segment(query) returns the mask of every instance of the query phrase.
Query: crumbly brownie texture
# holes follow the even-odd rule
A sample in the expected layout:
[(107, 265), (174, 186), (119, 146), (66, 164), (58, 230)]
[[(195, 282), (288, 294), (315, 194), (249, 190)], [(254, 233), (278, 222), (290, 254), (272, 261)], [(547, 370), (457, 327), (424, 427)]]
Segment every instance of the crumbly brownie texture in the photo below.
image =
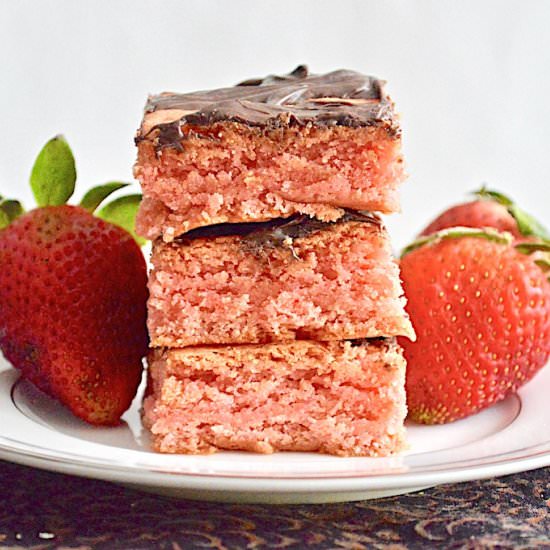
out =
[(400, 349), (394, 341), (382, 339), (368, 342), (340, 342), (320, 343), (303, 341), (256, 346), (201, 347), (169, 350), (152, 350), (149, 360), (149, 380), (142, 412), (144, 425), (152, 431), (154, 450), (166, 453), (210, 453), (220, 450), (244, 450), (265, 453), (280, 451), (312, 451), (348, 456), (385, 456), (403, 449), (403, 423), (407, 412), (404, 388), (405, 363)]
[(262, 343), (290, 340), (336, 340), (403, 335), (414, 338), (414, 332), (404, 308), (405, 301), (400, 283), (397, 263), (392, 257), (388, 236), (379, 219), (371, 215), (349, 212), (336, 223), (326, 223), (304, 217), (267, 223), (204, 228), (187, 234), (184, 240), (171, 243), (154, 242), (152, 258), (153, 270), (149, 279), (148, 325), (152, 346), (179, 347), (208, 344)]
[(302, 213), (327, 221), (334, 221), (344, 214), (342, 208), (355, 208), (389, 213), (399, 210), (397, 187), (404, 178), (398, 121), (391, 101), (385, 92), (381, 81), (352, 71), (337, 71), (320, 76), (309, 76), (303, 67), (288, 77), (273, 77), (230, 88), (186, 94), (163, 94), (149, 98), (142, 125), (137, 135), (138, 153), (135, 174), (141, 183), (144, 197), (137, 219), (137, 232), (150, 239), (162, 236), (167, 242), (196, 227), (221, 223), (260, 221)]

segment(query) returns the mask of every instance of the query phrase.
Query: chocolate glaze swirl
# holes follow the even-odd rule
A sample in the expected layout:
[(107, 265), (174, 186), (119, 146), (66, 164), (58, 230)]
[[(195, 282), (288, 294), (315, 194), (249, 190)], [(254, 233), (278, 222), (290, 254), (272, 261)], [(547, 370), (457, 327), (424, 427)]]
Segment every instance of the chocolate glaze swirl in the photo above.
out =
[(212, 238), (228, 236), (240, 236), (239, 244), (245, 251), (261, 256), (266, 250), (281, 249), (287, 249), (292, 257), (296, 260), (300, 259), (293, 246), (295, 240), (307, 237), (317, 232), (322, 231), (333, 225), (349, 222), (357, 222), (369, 224), (379, 228), (383, 225), (379, 217), (369, 212), (362, 212), (347, 209), (341, 218), (332, 222), (325, 222), (303, 215), (295, 215), (289, 218), (278, 218), (263, 222), (233, 223), (226, 223), (203, 227), (192, 230), (178, 237), (175, 241), (176, 245), (189, 245), (194, 239), (205, 238)]
[(352, 347), (363, 346), (367, 346), (388, 347), (395, 344), (395, 337), (390, 337), (381, 336), (379, 337), (365, 338), (355, 339), (349, 340), (352, 346)]
[(173, 146), (186, 137), (181, 128), (186, 125), (203, 126), (228, 121), (241, 123), (250, 126), (270, 129), (311, 124), (318, 126), (382, 126), (392, 133), (398, 133), (399, 129), (392, 102), (384, 90), (384, 81), (349, 70), (339, 70), (321, 75), (311, 75), (305, 66), (301, 65), (288, 75), (284, 76), (271, 75), (264, 78), (248, 80), (234, 87), (183, 94), (165, 93), (150, 97), (146, 105), (144, 121), (136, 139), (137, 142), (147, 139), (154, 141), (159, 147)]
[(333, 225), (350, 222), (357, 222), (369, 224), (379, 229), (383, 226), (379, 217), (369, 212), (346, 209), (344, 215), (336, 221), (326, 222), (304, 215), (297, 214), (288, 218), (278, 218), (263, 222), (231, 223), (225, 223), (202, 227), (194, 229), (176, 238), (175, 245), (180, 246), (188, 245), (196, 239), (235, 236), (239, 237), (239, 245), (247, 252), (262, 257), (267, 250), (280, 249), (286, 249), (294, 260), (301, 260), (293, 246), (295, 240), (301, 239), (328, 228)]

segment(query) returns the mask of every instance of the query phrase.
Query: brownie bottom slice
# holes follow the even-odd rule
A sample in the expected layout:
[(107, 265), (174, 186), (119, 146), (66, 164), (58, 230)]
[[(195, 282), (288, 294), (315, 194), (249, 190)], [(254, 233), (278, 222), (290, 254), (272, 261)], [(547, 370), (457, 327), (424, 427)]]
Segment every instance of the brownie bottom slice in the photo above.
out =
[(347, 456), (385, 456), (400, 451), (404, 445), (404, 420), (406, 415), (405, 382), (405, 360), (394, 338), (356, 341), (326, 342), (299, 341), (265, 345), (220, 346), (152, 350), (149, 359), (149, 378), (142, 411), (144, 425), (152, 432), (154, 450), (165, 453), (209, 453), (226, 449), (271, 453), (277, 451), (311, 451)]

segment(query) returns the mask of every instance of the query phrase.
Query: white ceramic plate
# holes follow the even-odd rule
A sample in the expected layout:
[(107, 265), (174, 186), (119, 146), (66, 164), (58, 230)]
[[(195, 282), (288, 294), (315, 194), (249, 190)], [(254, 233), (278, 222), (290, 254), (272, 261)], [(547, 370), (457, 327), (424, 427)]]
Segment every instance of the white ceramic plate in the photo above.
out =
[(126, 422), (117, 428), (94, 428), (83, 423), (24, 381), (18, 381), (18, 374), (0, 357), (0, 458), (14, 462), (54, 471), (106, 480), (162, 494), (200, 499), (247, 502), (330, 502), (367, 499), (404, 493), (438, 484), (486, 478), (550, 465), (550, 367), (545, 369), (516, 395), (470, 418), (444, 426), (408, 426), (410, 449), (397, 458), (344, 458), (306, 453), (280, 453), (272, 455), (226, 452), (207, 456), (161, 455), (150, 451), (147, 433), (142, 429), (139, 417), (140, 394), (123, 418)]

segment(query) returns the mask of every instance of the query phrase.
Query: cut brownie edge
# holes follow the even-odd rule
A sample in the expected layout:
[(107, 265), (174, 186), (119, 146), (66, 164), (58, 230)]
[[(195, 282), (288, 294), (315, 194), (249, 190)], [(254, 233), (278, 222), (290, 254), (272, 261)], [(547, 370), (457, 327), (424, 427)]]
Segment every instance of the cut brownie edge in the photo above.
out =
[[(370, 215), (347, 212), (340, 222), (324, 223), (309, 219), (291, 221), (247, 234), (214, 237), (214, 231), (228, 231), (227, 227), (208, 228), (212, 235), (168, 243), (157, 241), (153, 244), (152, 269), (149, 280), (148, 325), (152, 345), (158, 347), (180, 347), (206, 344), (263, 343), (290, 340), (336, 340), (400, 335), (414, 338), (414, 332), (404, 308), (405, 300), (399, 279), (399, 268), (391, 253), (389, 238), (379, 219)], [(229, 226), (229, 230), (244, 232), (243, 226)]]

